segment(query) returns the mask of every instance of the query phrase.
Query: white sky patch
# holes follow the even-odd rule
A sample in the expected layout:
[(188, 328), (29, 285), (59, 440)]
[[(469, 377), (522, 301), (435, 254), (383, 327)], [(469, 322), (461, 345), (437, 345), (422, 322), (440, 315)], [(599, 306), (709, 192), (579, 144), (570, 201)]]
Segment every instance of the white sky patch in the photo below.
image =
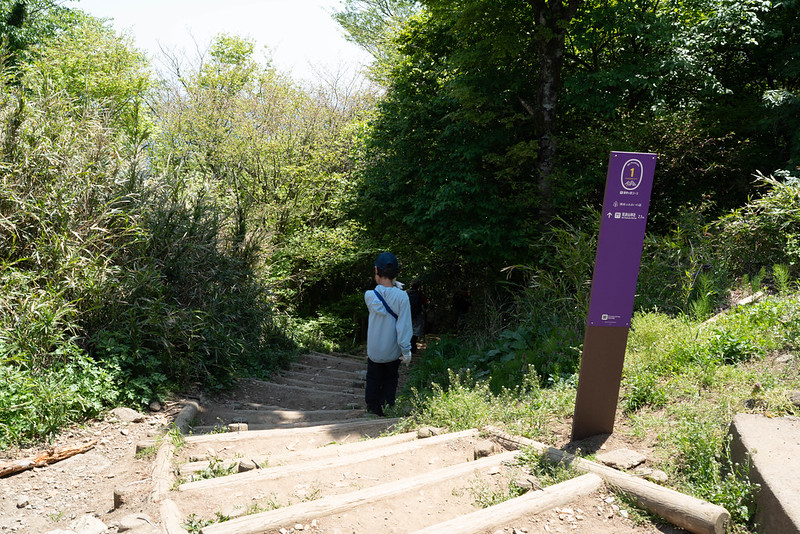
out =
[(129, 31), (139, 48), (143, 50), (152, 58), (157, 58), (161, 46), (168, 50), (185, 51), (193, 56), (196, 45), (205, 50), (215, 34), (224, 33), (251, 38), (256, 42), (258, 57), (262, 57), (265, 45), (269, 50), (274, 63), (280, 70), (300, 79), (315, 80), (317, 71), (336, 72), (342, 70), (349, 72), (357, 72), (370, 61), (370, 55), (345, 39), (343, 31), (331, 16), (333, 10), (340, 7), (340, 0), (191, 0), (69, 0), (68, 7), (81, 9), (97, 17), (113, 19), (110, 24), (118, 31)]

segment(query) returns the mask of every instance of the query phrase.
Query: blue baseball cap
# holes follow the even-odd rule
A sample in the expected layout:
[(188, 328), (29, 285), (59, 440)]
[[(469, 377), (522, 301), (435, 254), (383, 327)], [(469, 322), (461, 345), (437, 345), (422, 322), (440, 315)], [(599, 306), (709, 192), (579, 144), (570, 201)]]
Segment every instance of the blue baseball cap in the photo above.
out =
[(383, 252), (377, 256), (374, 264), (378, 269), (382, 270), (392, 268), (399, 269), (399, 264), (397, 258), (393, 253), (389, 252)]

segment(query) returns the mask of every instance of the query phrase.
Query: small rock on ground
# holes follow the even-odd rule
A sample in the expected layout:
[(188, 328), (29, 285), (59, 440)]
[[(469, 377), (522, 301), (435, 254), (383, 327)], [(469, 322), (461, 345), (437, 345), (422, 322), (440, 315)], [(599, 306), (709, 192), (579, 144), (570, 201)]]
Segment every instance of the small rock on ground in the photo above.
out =
[(619, 469), (630, 469), (644, 463), (646, 459), (643, 455), (635, 451), (628, 449), (618, 449), (607, 453), (597, 454), (597, 460), (605, 465)]
[(118, 420), (124, 422), (133, 423), (137, 423), (145, 421), (145, 416), (135, 410), (128, 408), (122, 407), (111, 409), (111, 415)]

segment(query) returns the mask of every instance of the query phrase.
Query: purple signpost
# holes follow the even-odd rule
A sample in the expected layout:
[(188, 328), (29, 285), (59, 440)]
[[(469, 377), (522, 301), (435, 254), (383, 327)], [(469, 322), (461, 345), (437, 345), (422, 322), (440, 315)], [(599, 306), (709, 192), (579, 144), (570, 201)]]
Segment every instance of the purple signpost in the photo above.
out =
[(645, 153), (612, 152), (610, 156), (589, 310), (582, 357), (572, 434), (573, 440), (599, 434), (613, 433), (613, 429), (628, 333), (631, 322), (634, 300), (657, 155)]

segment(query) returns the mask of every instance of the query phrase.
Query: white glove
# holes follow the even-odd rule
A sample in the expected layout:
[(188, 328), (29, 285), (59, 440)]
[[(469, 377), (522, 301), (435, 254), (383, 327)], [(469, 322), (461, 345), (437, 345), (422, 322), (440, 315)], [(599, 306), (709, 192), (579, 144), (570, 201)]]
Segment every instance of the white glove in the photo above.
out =
[(413, 356), (409, 353), (407, 354), (402, 354), (401, 357), (401, 362), (407, 365), (410, 365), (412, 357)]

